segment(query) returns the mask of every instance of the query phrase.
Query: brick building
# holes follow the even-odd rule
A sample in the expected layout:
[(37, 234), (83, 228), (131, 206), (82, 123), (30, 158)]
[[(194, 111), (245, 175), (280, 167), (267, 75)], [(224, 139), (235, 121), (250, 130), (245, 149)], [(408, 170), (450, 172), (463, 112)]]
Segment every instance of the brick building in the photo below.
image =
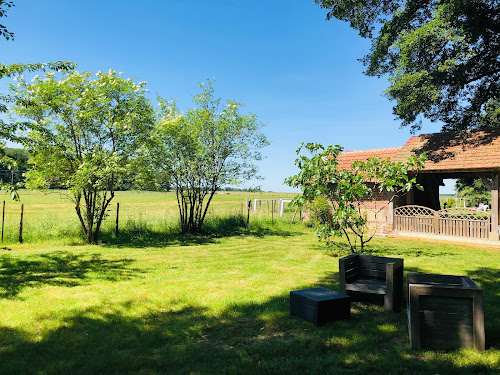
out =
[[(427, 134), (412, 137), (401, 147), (360, 151), (345, 151), (338, 156), (339, 167), (349, 169), (353, 161), (358, 160), (364, 161), (373, 156), (377, 155), (383, 159), (405, 162), (411, 155), (427, 152), (425, 167), (417, 176), (417, 181), (425, 190), (414, 189), (403, 196), (397, 197), (389, 204), (386, 196), (380, 193), (372, 204), (387, 207), (376, 217), (381, 233), (405, 232), (478, 238), (499, 241), (499, 185), (500, 163), (500, 128), (493, 129)], [(443, 186), (443, 180), (450, 178), (481, 178), (491, 192), (491, 211), (488, 215), (487, 222), (485, 217), (473, 212), (453, 212), (440, 210), (439, 195), (439, 186)], [(481, 221), (480, 226), (474, 221)], [(404, 213), (400, 221), (400, 213)]]

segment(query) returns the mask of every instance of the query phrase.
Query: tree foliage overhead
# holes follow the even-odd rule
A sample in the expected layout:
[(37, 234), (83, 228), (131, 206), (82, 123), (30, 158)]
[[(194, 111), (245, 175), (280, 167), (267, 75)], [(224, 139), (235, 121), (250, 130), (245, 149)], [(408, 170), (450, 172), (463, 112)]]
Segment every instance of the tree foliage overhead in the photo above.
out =
[[(406, 163), (394, 162), (389, 159), (382, 160), (379, 156), (372, 157), (365, 161), (357, 161), (353, 162), (350, 169), (340, 169), (337, 159), (342, 150), (341, 146), (329, 146), (325, 149), (321, 144), (313, 143), (299, 146), (295, 163), (299, 169), (299, 173), (286, 179), (285, 183), (293, 187), (299, 187), (303, 193), (295, 197), (292, 203), (302, 207), (312, 204), (316, 218), (317, 229), (316, 234), (320, 240), (325, 240), (328, 245), (333, 237), (345, 236), (350, 246), (351, 252), (356, 252), (358, 240), (362, 252), (365, 244), (371, 240), (377, 231), (377, 217), (389, 204), (396, 197), (412, 189), (413, 186), (422, 189), (416, 182), (416, 173), (424, 166), (425, 154), (411, 156)], [(375, 224), (370, 224), (368, 218), (368, 212), (372, 215)], [(310, 153), (311, 157), (301, 154), (303, 147)], [(385, 200), (381, 200), (380, 196), (385, 196)]]
[[(0, 63), (0, 79), (14, 76), (23, 72), (44, 71), (49, 69), (62, 72), (71, 70), (75, 68), (76, 64), (74, 63), (58, 61), (54, 63), (13, 64), (7, 65)], [(19, 139), (16, 134), (21, 124), (17, 123), (7, 123), (0, 117), (0, 162), (5, 167), (10, 169), (18, 167), (16, 161), (7, 155), (5, 149), (5, 140), (15, 141)], [(0, 181), (0, 189), (10, 193), (11, 197), (16, 200), (20, 198), (17, 192), (19, 185)], [(14, 6), (13, 1), (8, 1), (0, 0), (0, 18), (6, 17), (6, 10)], [(8, 108), (6, 103), (10, 99), (8, 95), (0, 94), (0, 115), (8, 112)], [(3, 24), (0, 24), (0, 38), (4, 38), (11, 41), (14, 37), (14, 34), (8, 30)]]
[(363, 37), (372, 40), (371, 51), (362, 60), (366, 67), (366, 74), (370, 76), (389, 75), (390, 85), (386, 92), (388, 98), (395, 101), (394, 113), (402, 122), (402, 126), (411, 126), (412, 131), (420, 129), (422, 117), (445, 123), (442, 130), (458, 130), (477, 127), (500, 126), (498, 119), (500, 90), (500, 0), (314, 0), (328, 10), (327, 19), (335, 18), (345, 21)]
[(261, 131), (262, 125), (254, 114), (240, 114), (241, 103), (228, 100), (224, 106), (221, 100), (215, 96), (212, 80), (200, 84), (202, 91), (193, 98), (196, 107), (182, 113), (177, 107), (175, 102), (160, 99), (159, 117), (146, 154), (147, 166), (142, 170), (152, 170), (154, 183), (158, 186), (171, 186), (175, 189), (179, 208), (181, 229), (184, 232), (200, 232), (211, 202), (216, 191), (222, 186), (229, 184), (236, 184), (242, 180), (247, 180), (256, 176), (257, 168), (253, 162), (262, 158), (260, 149), (269, 143)]
[(17, 77), (18, 85), (10, 85), (11, 94), (12, 112), (18, 117), (25, 120), (24, 124), (28, 130), (28, 134), (20, 139), (30, 151), (31, 159), (31, 168), (26, 174), (27, 186), (33, 188), (45, 188), (55, 181), (69, 190), (68, 195), (75, 204), (75, 209), (87, 242), (94, 243), (98, 241), (100, 226), (106, 215), (106, 211), (114, 196), (116, 187), (129, 172), (131, 160), (135, 155), (136, 150), (145, 143), (145, 137), (151, 129), (154, 121), (153, 110), (149, 101), (145, 96), (145, 81), (137, 84), (113, 71), (93, 75), (87, 72), (81, 73), (75, 71), (65, 74), (60, 80), (54, 72), (48, 72), (42, 77), (36, 77), (28, 83), (23, 76)]
[[(7, 8), (8, 9), (14, 6), (13, 2), (11, 1), (0, 0), (0, 18), (5, 17), (6, 17)], [(8, 31), (6, 27), (2, 24), (0, 24), (0, 37), (2, 37), (6, 39), (6, 40), (13, 39), (14, 35), (12, 32)]]

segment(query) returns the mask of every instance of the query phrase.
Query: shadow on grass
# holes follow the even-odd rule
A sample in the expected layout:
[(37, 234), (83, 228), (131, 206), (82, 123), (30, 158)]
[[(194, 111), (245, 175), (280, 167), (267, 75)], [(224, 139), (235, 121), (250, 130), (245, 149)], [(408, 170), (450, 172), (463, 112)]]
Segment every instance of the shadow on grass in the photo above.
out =
[(297, 235), (302, 232), (290, 229), (289, 226), (273, 225), (264, 221), (257, 221), (251, 222), (248, 228), (244, 227), (244, 223), (240, 216), (228, 216), (211, 218), (205, 222), (201, 233), (193, 234), (186, 234), (180, 233), (180, 228), (176, 227), (159, 230), (152, 229), (144, 222), (140, 223), (130, 222), (120, 229), (118, 237), (111, 231), (103, 231), (101, 235), (101, 240), (104, 246), (125, 247), (135, 247), (139, 248), (150, 247), (163, 247), (171, 245), (184, 246), (203, 245), (205, 244), (216, 243), (218, 239), (222, 238), (242, 236), (242, 235), (256, 237), (272, 236), (287, 237)]
[(142, 271), (129, 267), (134, 260), (128, 259), (110, 260), (102, 258), (101, 254), (94, 254), (82, 253), (76, 254), (68, 252), (57, 251), (30, 257), (25, 259), (20, 259), (5, 255), (0, 257), (0, 298), (12, 298), (17, 296), (23, 289), (28, 287), (32, 288), (48, 285), (74, 287), (82, 284), (85, 280), (90, 278), (111, 281), (117, 281), (129, 278)]
[[(380, 256), (395, 257), (402, 257), (406, 256), (417, 257), (421, 256), (430, 257), (438, 257), (452, 254), (439, 248), (433, 249), (426, 247), (424, 251), (419, 245), (409, 246), (407, 245), (403, 247), (398, 245), (391, 245), (388, 241), (385, 243), (371, 243), (366, 244), (363, 254)], [(347, 242), (342, 240), (338, 240), (333, 242), (327, 247), (321, 242), (322, 247), (330, 256), (337, 257), (342, 257), (351, 254), (350, 248)], [(318, 245), (318, 249), (322, 248)]]
[[(497, 347), (500, 343), (500, 270), (496, 269), (483, 267), (465, 274), (470, 277), (483, 289), (484, 303), (486, 348)], [(339, 272), (331, 271), (325, 274), (318, 282), (318, 286), (322, 286), (334, 290), (339, 290)], [(353, 300), (364, 302), (373, 303), (379, 306), (383, 306), (384, 301), (383, 296), (379, 296), (366, 294), (352, 293)], [(418, 267), (412, 266), (405, 266), (404, 273), (430, 273)], [(403, 286), (403, 306), (406, 306), (407, 300), (407, 292), (406, 277), (405, 275)], [(500, 367), (500, 354), (497, 361)]]
[(38, 340), (33, 340), (28, 332), (0, 326), (0, 373), (47, 374), (59, 373), (74, 374), (241, 374), (269, 373), (278, 374), (330, 373), (341, 374), (495, 374), (498, 370), (498, 365), (479, 354), (468, 351), (447, 353), (414, 351), (409, 348), (405, 314), (388, 312), (377, 306), (358, 303), (353, 304), (351, 319), (329, 323), (319, 328), (297, 317), (289, 315), (289, 300), (287, 292), (261, 303), (235, 304), (216, 314), (204, 307), (177, 301), (139, 316), (136, 312), (136, 302), (130, 300), (127, 304), (94, 306), (64, 319), (58, 327), (53, 329)]

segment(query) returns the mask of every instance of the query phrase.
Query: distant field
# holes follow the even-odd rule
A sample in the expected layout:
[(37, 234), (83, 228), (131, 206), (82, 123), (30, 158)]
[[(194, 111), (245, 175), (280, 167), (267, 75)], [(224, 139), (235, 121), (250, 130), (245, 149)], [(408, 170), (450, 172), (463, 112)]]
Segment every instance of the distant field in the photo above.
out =
[[(66, 191), (51, 191), (47, 193), (28, 191), (20, 191), (21, 202), (13, 202), (5, 195), (6, 206), (4, 244), (14, 243), (18, 241), (21, 204), (24, 204), (24, 219), (23, 238), (25, 242), (54, 241), (68, 241), (73, 244), (81, 239), (79, 223), (74, 208), (74, 204), (68, 199)], [(114, 230), (116, 218), (116, 204), (120, 203), (119, 219), (121, 226), (134, 225), (146, 226), (158, 232), (163, 229), (167, 232), (175, 230), (178, 220), (178, 211), (175, 193), (171, 192), (167, 193), (136, 191), (118, 191), (109, 208), (108, 217), (103, 226), (103, 232)], [(242, 204), (246, 198), (272, 199), (290, 197), (296, 194), (283, 193), (218, 192), (213, 200), (209, 210), (209, 217), (216, 217), (232, 215), (241, 215)], [(258, 209), (257, 217), (272, 217), (267, 206), (264, 202)], [(290, 212), (287, 211), (285, 218), (290, 220)], [(252, 203), (251, 217), (255, 216)], [(275, 207), (275, 218), (277, 212)]]

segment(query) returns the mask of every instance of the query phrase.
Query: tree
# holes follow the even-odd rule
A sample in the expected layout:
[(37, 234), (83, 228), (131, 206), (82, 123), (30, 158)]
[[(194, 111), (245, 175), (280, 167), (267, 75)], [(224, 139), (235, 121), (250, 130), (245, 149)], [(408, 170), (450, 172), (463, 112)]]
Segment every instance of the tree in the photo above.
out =
[(6, 159), (7, 163), (0, 162), (0, 184), (5, 183), (3, 184), (9, 183), (13, 186), (18, 186), (23, 184), (24, 178), (23, 174), (27, 171), (28, 152), (26, 150), (17, 148), (5, 148), (4, 152), (5, 152), (4, 158)]
[[(383, 160), (378, 157), (372, 157), (365, 161), (356, 161), (351, 165), (351, 169), (339, 169), (337, 158), (342, 151), (342, 146), (329, 146), (325, 149), (322, 145), (313, 142), (299, 147), (295, 164), (299, 169), (299, 173), (286, 179), (285, 183), (293, 187), (297, 187), (302, 190), (302, 194), (295, 197), (292, 204), (303, 207), (314, 201), (315, 213), (317, 227), (316, 234), (320, 240), (325, 240), (328, 246), (332, 238), (345, 236), (353, 253), (357, 251), (357, 243), (359, 239), (360, 251), (363, 252), (365, 244), (371, 240), (377, 231), (376, 223), (377, 217), (395, 198), (413, 187), (421, 188), (416, 182), (416, 173), (424, 166), (425, 154), (410, 157), (406, 163), (394, 162), (389, 159)], [(367, 214), (369, 210), (374, 216), (375, 226), (369, 225)], [(311, 157), (300, 155), (303, 147), (310, 153)], [(385, 203), (378, 199), (382, 195), (386, 197)]]
[(339, 0), (314, 0), (328, 10), (327, 19), (335, 18), (345, 21), (363, 37), (372, 40), (371, 52), (362, 59), (367, 68), (365, 74), (379, 77), (389, 73), (389, 87), (385, 93), (390, 100), (395, 100), (394, 113), (402, 122), (403, 126), (411, 126), (412, 131), (420, 129), (422, 117), (443, 122), (443, 130), (459, 130), (478, 127), (499, 126), (498, 116), (487, 115), (499, 111), (500, 85), (500, 4), (498, 0)]
[(46, 188), (54, 181), (69, 189), (68, 197), (75, 203), (75, 208), (87, 243), (97, 243), (101, 225), (106, 215), (106, 210), (114, 196), (116, 187), (130, 172), (130, 163), (136, 151), (145, 141), (145, 137), (153, 126), (154, 116), (150, 101), (145, 96), (145, 81), (138, 84), (111, 70), (106, 73), (71, 72), (66, 74), (59, 80), (54, 72), (45, 73), (44, 77), (35, 77), (30, 84), (21, 76), (16, 86), (10, 84), (12, 108), (14, 114), (24, 119), (30, 131), (22, 140), (32, 156), (30, 162), (32, 168), (26, 173), (27, 187), (32, 188)]
[(180, 112), (175, 102), (159, 99), (160, 110), (158, 118), (147, 153), (150, 167), (157, 185), (172, 186), (176, 192), (182, 232), (200, 232), (214, 194), (221, 186), (237, 183), (241, 180), (248, 180), (256, 175), (257, 169), (253, 162), (262, 158), (259, 150), (268, 144), (266, 137), (261, 133), (261, 125), (254, 114), (241, 115), (240, 110), (242, 105), (238, 102), (228, 100), (223, 107), (221, 99), (214, 96), (213, 80), (200, 84), (202, 91), (193, 98), (196, 107), (184, 113)]
[[(76, 66), (76, 63), (58, 61), (54, 63), (13, 64), (9, 65), (0, 64), (0, 79), (14, 76), (25, 71), (31, 72), (36, 71), (43, 71), (49, 69), (61, 72), (73, 70)], [(16, 168), (16, 161), (5, 154), (5, 140), (16, 141), (17, 139), (16, 132), (22, 124), (7, 124), (0, 117), (0, 164), (3, 164), (6, 168), (11, 169)], [(10, 193), (13, 200), (19, 200), (18, 190), (19, 184), (7, 183), (0, 181), (0, 189)], [(5, 17), (8, 9), (14, 6), (13, 1), (8, 1), (0, 0), (0, 18)], [(8, 40), (13, 40), (14, 34), (8, 30), (3, 24), (0, 24), (0, 36)], [(0, 115), (8, 112), (6, 101), (10, 100), (8, 96), (0, 94)]]
[[(480, 203), (487, 204), (491, 204), (491, 193), (489, 189), (485, 185), (484, 181), (480, 179), (466, 178), (458, 178), (455, 185), (455, 189), (457, 192), (457, 197), (465, 198), (467, 202), (468, 207), (473, 206), (477, 207)], [(486, 179), (487, 184), (490, 185), (491, 183), (491, 179)]]
[[(0, 0), (0, 18), (5, 17), (6, 17), (7, 8), (8, 9), (14, 6), (13, 2), (11, 1)], [(8, 31), (6, 27), (2, 24), (0, 24), (0, 37), (2, 37), (6, 39), (6, 40), (13, 39), (14, 35), (13, 33)]]

